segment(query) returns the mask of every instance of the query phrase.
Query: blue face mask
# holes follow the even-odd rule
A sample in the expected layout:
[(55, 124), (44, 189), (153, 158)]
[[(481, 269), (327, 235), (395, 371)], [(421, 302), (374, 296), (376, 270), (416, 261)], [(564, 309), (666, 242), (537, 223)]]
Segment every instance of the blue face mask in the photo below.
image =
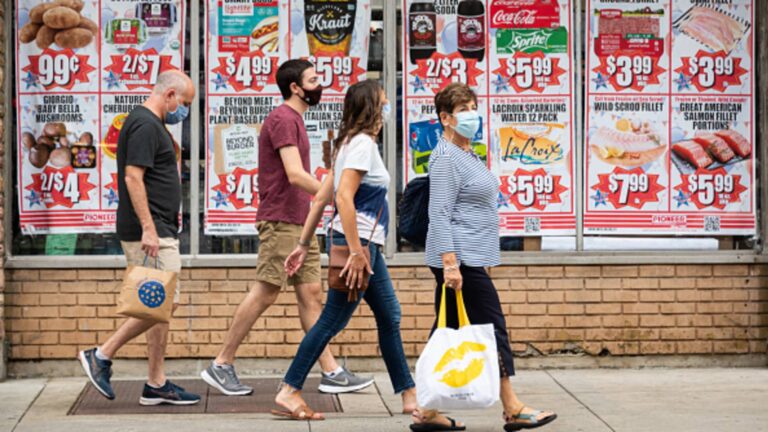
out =
[(385, 123), (389, 122), (391, 118), (392, 110), (391, 105), (389, 102), (384, 105), (383, 104), (381, 115), (382, 113), (382, 121)]
[(172, 112), (167, 112), (165, 118), (165, 124), (176, 124), (182, 122), (189, 115), (190, 109), (189, 107), (179, 102), (176, 110)]
[(455, 114), (454, 116), (457, 120), (457, 123), (454, 129), (459, 135), (471, 140), (476, 134), (480, 126), (480, 118), (477, 111), (466, 111)]

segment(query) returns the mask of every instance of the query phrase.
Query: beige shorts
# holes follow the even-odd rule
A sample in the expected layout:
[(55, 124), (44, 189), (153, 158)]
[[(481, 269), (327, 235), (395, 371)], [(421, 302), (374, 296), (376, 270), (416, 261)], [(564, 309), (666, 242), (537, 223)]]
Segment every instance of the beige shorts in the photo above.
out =
[(311, 283), (320, 283), (321, 279), (320, 268), (320, 254), (319, 247), (316, 237), (312, 236), (308, 253), (303, 265), (296, 274), (289, 278), (284, 269), (284, 264), (287, 257), (297, 246), (303, 226), (281, 222), (261, 221), (257, 223), (260, 243), (258, 253), (258, 260), (256, 270), (257, 274), (256, 279), (279, 287), (286, 285), (293, 285)]
[[(178, 276), (181, 270), (181, 262), (179, 246), (179, 240), (172, 238), (160, 238), (159, 241), (160, 248), (157, 258), (148, 258), (146, 261), (146, 267), (156, 267), (161, 270), (176, 272)], [(127, 265), (132, 265), (141, 266), (145, 265), (145, 258), (146, 254), (141, 250), (141, 242), (127, 242), (121, 241), (121, 245), (125, 254)], [(180, 282), (177, 278), (176, 288), (174, 298), (174, 303), (178, 305), (180, 298)]]

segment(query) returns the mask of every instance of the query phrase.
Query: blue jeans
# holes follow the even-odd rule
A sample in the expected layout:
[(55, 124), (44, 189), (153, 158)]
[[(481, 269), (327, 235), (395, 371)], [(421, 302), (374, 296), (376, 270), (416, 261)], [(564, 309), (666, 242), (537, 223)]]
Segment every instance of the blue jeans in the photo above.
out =
[[(401, 309), (392, 284), (383, 255), (377, 245), (370, 243), (371, 265), (374, 274), (370, 276), (368, 288), (363, 296), (373, 313), (377, 324), (380, 349), (388, 371), (392, 385), (396, 393), (415, 387), (404, 353), (400, 331)], [(354, 302), (348, 302), (346, 293), (330, 289), (320, 318), (304, 337), (292, 362), (284, 378), (284, 382), (296, 389), (301, 389), (311, 369), (330, 340), (345, 328), (360, 302), (361, 298)], [(333, 241), (334, 245), (346, 245), (346, 240), (342, 234), (335, 231)], [(362, 244), (366, 246), (367, 241), (361, 239)]]

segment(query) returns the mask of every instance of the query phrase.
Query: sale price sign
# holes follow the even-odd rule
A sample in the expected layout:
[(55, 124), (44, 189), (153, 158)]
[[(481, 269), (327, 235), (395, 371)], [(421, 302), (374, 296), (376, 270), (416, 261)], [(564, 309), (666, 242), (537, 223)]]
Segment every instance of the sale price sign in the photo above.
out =
[(217, 192), (215, 200), (226, 199), (238, 210), (247, 207), (258, 208), (258, 168), (251, 170), (245, 170), (238, 167), (232, 173), (219, 175), (219, 184), (213, 187), (213, 191)]
[(561, 77), (567, 72), (559, 65), (560, 59), (546, 56), (541, 50), (534, 54), (516, 53), (512, 57), (499, 59), (501, 66), (492, 72), (500, 79), (504, 80), (518, 93), (522, 93), (526, 91), (532, 91), (536, 93), (544, 93), (548, 87), (556, 87), (561, 85)]
[(682, 196), (685, 201), (680, 201), (684, 204), (688, 201), (692, 202), (698, 209), (713, 208), (721, 210), (725, 209), (729, 204), (740, 202), (742, 193), (749, 189), (742, 184), (742, 176), (728, 174), (724, 168), (719, 168), (713, 171), (709, 171), (701, 169), (697, 170), (696, 173), (683, 176), (681, 185), (674, 187)]
[(366, 69), (360, 66), (360, 58), (337, 55), (319, 55), (309, 57), (309, 61), (315, 65), (315, 69), (320, 78), (320, 84), (324, 87), (340, 93), (344, 93), (345, 89), (365, 78)]
[(682, 65), (674, 71), (680, 76), (677, 82), (681, 90), (692, 90), (691, 86), (701, 93), (710, 90), (723, 93), (733, 86), (738, 87), (745, 83), (745, 77), (749, 72), (741, 66), (742, 59), (728, 56), (722, 51), (715, 53), (711, 53), (701, 50), (694, 56), (681, 57)]
[(221, 56), (218, 59), (219, 65), (212, 69), (212, 73), (216, 74), (216, 79), (219, 84), (216, 84), (218, 89), (231, 89), (236, 92), (241, 92), (248, 90), (258, 92), (264, 90), (267, 86), (276, 84), (276, 73), (278, 66), (278, 58), (265, 56), (261, 51), (247, 52), (237, 51), (233, 55)]
[(77, 83), (89, 83), (89, 75), (97, 69), (88, 62), (93, 60), (87, 55), (77, 55), (72, 49), (58, 50), (47, 48), (39, 55), (29, 55), (29, 65), (22, 68), (22, 72), (26, 72), (29, 82), (25, 81), (29, 90), (38, 86), (47, 91), (58, 89), (67, 90), (72, 90)]
[(59, 206), (67, 208), (71, 208), (82, 201), (87, 201), (91, 199), (90, 192), (98, 186), (89, 182), (89, 175), (86, 173), (75, 173), (74, 169), (70, 166), (63, 168), (55, 168), (51, 166), (46, 166), (42, 172), (37, 174), (32, 175), (33, 183), (24, 188), (30, 192), (30, 197), (38, 197), (40, 203), (47, 208), (53, 208)]
[(483, 71), (478, 68), (477, 60), (464, 58), (458, 52), (450, 55), (446, 55), (441, 53), (435, 53), (431, 58), (424, 60), (418, 60), (416, 69), (410, 72), (415, 94), (420, 90), (432, 94), (436, 94), (445, 87), (450, 84), (456, 82), (464, 83), (472, 87), (477, 87), (479, 83), (478, 79), (483, 75)]
[(606, 174), (598, 174), (600, 182), (591, 188), (597, 196), (602, 197), (601, 203), (609, 202), (616, 210), (627, 206), (638, 209), (642, 209), (647, 203), (654, 203), (659, 202), (659, 193), (665, 189), (658, 183), (659, 175), (650, 175), (646, 173), (640, 168), (635, 168), (630, 171), (616, 166), (613, 172)]
[(173, 59), (171, 55), (160, 55), (154, 47), (146, 50), (140, 50), (133, 48), (128, 48), (125, 53), (111, 56), (112, 63), (104, 69), (114, 77), (114, 86), (118, 88), (123, 84), (128, 90), (143, 89), (151, 90), (157, 80), (158, 75), (163, 72), (174, 69), (179, 69), (178, 65), (172, 64)]
[(659, 57), (645, 55), (640, 52), (619, 51), (614, 54), (600, 58), (600, 65), (592, 70), (597, 73), (596, 89), (605, 88), (608, 84), (617, 92), (628, 90), (641, 91), (647, 87), (661, 84), (660, 77), (666, 70), (659, 66)]
[(545, 210), (548, 204), (557, 204), (562, 203), (562, 195), (568, 189), (561, 184), (561, 176), (554, 176), (547, 173), (543, 168), (532, 171), (518, 169), (513, 176), (501, 176), (501, 192), (509, 197), (509, 202), (519, 210), (533, 209), (540, 210)]

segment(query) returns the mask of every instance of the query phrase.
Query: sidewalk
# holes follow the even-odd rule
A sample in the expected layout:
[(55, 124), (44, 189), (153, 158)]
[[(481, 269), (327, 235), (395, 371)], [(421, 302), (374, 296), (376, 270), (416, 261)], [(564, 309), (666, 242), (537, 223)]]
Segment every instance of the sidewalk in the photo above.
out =
[[(685, 369), (520, 371), (513, 383), (522, 400), (534, 407), (555, 410), (560, 417), (554, 423), (541, 429), (545, 431), (625, 432), (698, 431), (768, 431), (768, 368), (753, 369)], [(399, 397), (394, 396), (386, 374), (376, 374), (376, 384), (364, 392), (340, 397), (344, 413), (330, 414), (325, 422), (296, 422), (277, 420), (268, 415), (207, 415), (133, 415), (67, 416), (68, 411), (86, 383), (84, 378), (12, 380), (0, 383), (0, 432), (92, 432), (129, 431), (151, 432), (228, 431), (292, 431), (331, 432), (362, 431), (408, 431), (409, 417), (397, 414), (401, 409)], [(451, 415), (466, 422), (468, 431), (502, 431), (501, 408), (497, 406), (484, 411), (455, 412)]]

